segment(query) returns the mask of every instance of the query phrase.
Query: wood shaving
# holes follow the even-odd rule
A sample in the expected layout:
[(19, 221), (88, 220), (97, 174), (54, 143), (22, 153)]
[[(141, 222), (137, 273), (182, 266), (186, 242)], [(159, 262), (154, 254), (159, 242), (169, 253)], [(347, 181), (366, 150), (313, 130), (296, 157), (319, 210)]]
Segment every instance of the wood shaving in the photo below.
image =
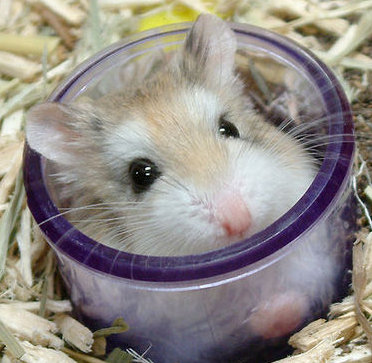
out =
[[(52, 313), (64, 313), (71, 312), (72, 310), (71, 302), (68, 300), (53, 300), (47, 299), (46, 304), (46, 309)], [(0, 303), (7, 303), (11, 304), (14, 308), (21, 309), (36, 313), (40, 310), (40, 301), (29, 301), (25, 302), (14, 300), (8, 301), (10, 300), (0, 300)]]
[[(51, 349), (29, 343), (28, 341), (20, 341), (21, 346), (26, 352), (20, 359), (21, 362), (28, 363), (48, 363), (52, 362), (65, 363), (72, 363), (76, 362), (64, 353), (58, 350)], [(9, 362), (14, 363), (19, 362), (19, 360), (14, 359), (11, 355), (10, 356), (7, 351), (6, 355), (7, 359), (5, 362)], [(2, 362), (4, 362), (4, 358)]]
[(349, 27), (344, 35), (339, 38), (333, 45), (325, 55), (324, 59), (327, 63), (331, 65), (336, 64), (344, 57), (348, 55), (353, 51), (358, 48), (361, 43), (372, 35), (372, 24), (371, 20), (372, 16), (372, 11), (368, 11), (361, 17), (358, 23)]
[(23, 279), (28, 287), (31, 287), (33, 283), (33, 278), (31, 266), (31, 259), (29, 258), (31, 254), (31, 214), (28, 208), (24, 208), (21, 215), (20, 226), (16, 236), (17, 243), (19, 248), (20, 258), (15, 265), (19, 271)]
[(35, 345), (39, 345), (61, 349), (64, 345), (62, 340), (53, 333), (59, 332), (56, 324), (35, 314), (23, 309), (16, 307), (11, 304), (0, 304), (0, 319), (4, 324), (14, 335), (23, 340), (27, 340)]
[(40, 73), (42, 68), (40, 64), (22, 57), (16, 55), (5, 51), (0, 51), (0, 73), (7, 76), (17, 78), (24, 80), (28, 80), (34, 77), (39, 73)]
[(61, 0), (39, 0), (38, 2), (42, 4), (51, 11), (61, 17), (65, 21), (69, 24), (74, 25), (80, 25), (83, 21), (85, 19), (86, 15), (79, 7), (70, 5), (66, 2)]
[(278, 363), (298, 363), (319, 362), (323, 362), (327, 361), (335, 353), (335, 348), (332, 340), (328, 339), (325, 339), (320, 341), (317, 345), (307, 350), (303, 353), (290, 357), (275, 362)]
[(16, 151), (12, 156), (11, 160), (9, 162), (10, 167), (8, 171), (5, 175), (0, 182), (0, 203), (5, 203), (8, 199), (8, 197), (14, 185), (20, 169), (22, 163), (23, 155), (23, 144), (21, 144)]
[(54, 320), (62, 334), (64, 340), (78, 349), (86, 354), (92, 350), (93, 338), (93, 334), (91, 331), (76, 320), (69, 316), (64, 314), (62, 314), (55, 317)]

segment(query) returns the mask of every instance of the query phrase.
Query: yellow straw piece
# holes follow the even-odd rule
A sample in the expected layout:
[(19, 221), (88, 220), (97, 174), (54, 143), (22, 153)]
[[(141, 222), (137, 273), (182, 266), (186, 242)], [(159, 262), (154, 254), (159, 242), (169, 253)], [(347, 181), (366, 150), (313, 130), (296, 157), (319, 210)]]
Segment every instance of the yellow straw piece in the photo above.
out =
[(3, 51), (25, 55), (31, 55), (42, 56), (45, 50), (48, 55), (52, 54), (55, 50), (60, 42), (60, 38), (52, 36), (43, 36), (39, 35), (35, 36), (24, 36), (13, 34), (0, 33), (0, 50)]
[(175, 3), (169, 7), (163, 8), (159, 11), (152, 11), (146, 16), (142, 18), (136, 31), (142, 31), (156, 27), (169, 24), (181, 22), (194, 21), (198, 16), (202, 12), (208, 12), (213, 13), (225, 19), (230, 14), (224, 13), (219, 13), (217, 5), (212, 2), (201, 1), (195, 2), (183, 0), (182, 3)]
[(160, 26), (174, 23), (190, 21), (194, 21), (198, 16), (198, 12), (183, 5), (173, 6), (170, 10), (165, 10), (158, 12), (154, 13), (143, 18), (141, 20), (138, 27), (138, 31), (142, 31), (156, 27)]

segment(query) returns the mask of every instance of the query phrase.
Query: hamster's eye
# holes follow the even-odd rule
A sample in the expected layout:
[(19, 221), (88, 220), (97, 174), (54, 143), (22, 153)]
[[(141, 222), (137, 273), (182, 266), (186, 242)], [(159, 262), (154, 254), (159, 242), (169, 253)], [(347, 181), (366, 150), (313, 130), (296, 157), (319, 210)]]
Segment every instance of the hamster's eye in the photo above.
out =
[(133, 191), (136, 193), (140, 193), (146, 191), (154, 182), (161, 174), (158, 168), (155, 163), (148, 159), (144, 158), (140, 158), (132, 161), (129, 167), (129, 173), (132, 184)]
[(221, 135), (228, 138), (239, 138), (240, 136), (239, 132), (236, 126), (232, 123), (226, 120), (222, 117), (221, 116), (219, 123), (219, 130), (218, 130), (220, 134)]

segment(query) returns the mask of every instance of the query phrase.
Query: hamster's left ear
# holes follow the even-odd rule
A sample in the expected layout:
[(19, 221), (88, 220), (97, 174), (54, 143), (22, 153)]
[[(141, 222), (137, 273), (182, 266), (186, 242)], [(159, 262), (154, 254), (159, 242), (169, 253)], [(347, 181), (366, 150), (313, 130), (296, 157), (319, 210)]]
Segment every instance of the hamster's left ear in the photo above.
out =
[(235, 34), (230, 28), (225, 21), (214, 15), (210, 14), (201, 14), (197, 19), (191, 29), (186, 39), (183, 51), (183, 68), (190, 76), (192, 72), (195, 77), (203, 77), (207, 80), (223, 84), (234, 76), (234, 70), (235, 54), (237, 47), (237, 43)]
[(80, 105), (68, 105), (60, 103), (50, 102), (46, 102), (34, 106), (30, 109), (27, 115), (26, 130), (26, 135), (27, 141), (30, 147), (49, 159), (65, 165), (72, 165), (78, 160), (81, 153), (86, 153), (86, 146), (85, 142), (86, 138), (82, 138), (82, 135), (86, 134), (95, 127), (92, 122), (95, 120), (93, 113), (88, 110), (88, 104)]

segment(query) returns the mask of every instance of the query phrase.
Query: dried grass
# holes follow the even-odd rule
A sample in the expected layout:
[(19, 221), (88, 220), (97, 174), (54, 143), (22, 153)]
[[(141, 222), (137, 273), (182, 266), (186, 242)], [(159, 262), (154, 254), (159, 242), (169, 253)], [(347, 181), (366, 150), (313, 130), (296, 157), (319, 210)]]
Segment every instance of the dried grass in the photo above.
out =
[[(292, 337), (289, 342), (296, 350), (294, 355), (280, 362), (371, 362), (372, 358), (370, 346), (372, 341), (371, 317), (372, 311), (372, 233), (371, 207), (372, 203), (372, 186), (371, 181), (372, 159), (371, 134), (372, 98), (370, 85), (372, 65), (372, 1), (342, 0), (274, 0), (270, 1), (244, 0), (191, 1), (147, 0), (136, 1), (128, 0), (0, 0), (0, 124), (0, 339), (6, 346), (1, 350), (2, 362), (45, 362), (53, 360), (60, 362), (104, 362), (99, 357), (105, 352), (105, 337), (99, 334), (93, 334), (70, 316), (71, 304), (65, 298), (60, 278), (56, 270), (54, 258), (35, 225), (25, 204), (20, 174), (21, 158), (24, 137), (23, 128), (25, 111), (33, 104), (43, 99), (73, 67), (99, 49), (131, 33), (165, 21), (172, 22), (194, 19), (199, 11), (212, 11), (227, 19), (259, 25), (282, 33), (311, 49), (334, 68), (353, 105), (357, 128), (369, 136), (360, 143), (354, 185), (364, 215), (360, 218), (360, 230), (354, 250), (353, 293), (341, 302), (332, 306), (329, 319), (315, 321)], [(116, 352), (123, 361), (147, 362), (145, 358), (130, 350), (126, 352)]]

